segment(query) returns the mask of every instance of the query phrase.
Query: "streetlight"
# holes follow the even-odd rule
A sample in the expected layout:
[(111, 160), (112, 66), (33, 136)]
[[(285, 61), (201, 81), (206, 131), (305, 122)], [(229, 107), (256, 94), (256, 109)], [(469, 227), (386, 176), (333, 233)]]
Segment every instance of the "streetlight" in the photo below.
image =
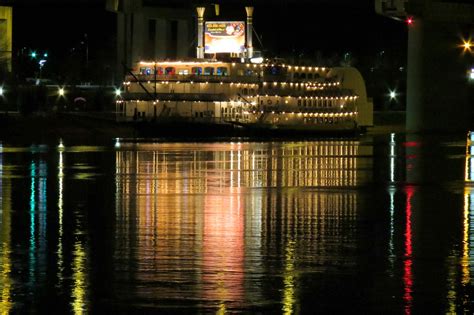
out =
[(120, 97), (121, 95), (121, 91), (118, 87), (117, 89), (116, 87), (115, 92), (116, 97)]
[(38, 62), (39, 68), (39, 78), (41, 81), (42, 73), (42, 69), (44, 66), (47, 60), (46, 59), (42, 59)]
[(60, 96), (64, 96), (65, 95), (65, 91), (64, 88), (59, 88), (58, 91), (58, 95)]
[(3, 96), (4, 95), (4, 91), (3, 87), (0, 86), (0, 96)]
[(395, 100), (397, 96), (397, 94), (395, 90), (390, 90), (389, 93), (390, 100)]
[(461, 46), (463, 48), (464, 52), (471, 52), (473, 47), (474, 47), (474, 43), (470, 40), (472, 39), (467, 39), (469, 40), (463, 40), (463, 42)]

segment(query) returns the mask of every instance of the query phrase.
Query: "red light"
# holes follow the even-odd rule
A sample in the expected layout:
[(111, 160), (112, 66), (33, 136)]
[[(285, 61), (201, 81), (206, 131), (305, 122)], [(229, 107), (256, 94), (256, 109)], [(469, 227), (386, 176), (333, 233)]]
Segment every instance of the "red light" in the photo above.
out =
[(408, 25), (412, 25), (414, 21), (412, 17), (408, 17), (406, 21), (406, 22)]

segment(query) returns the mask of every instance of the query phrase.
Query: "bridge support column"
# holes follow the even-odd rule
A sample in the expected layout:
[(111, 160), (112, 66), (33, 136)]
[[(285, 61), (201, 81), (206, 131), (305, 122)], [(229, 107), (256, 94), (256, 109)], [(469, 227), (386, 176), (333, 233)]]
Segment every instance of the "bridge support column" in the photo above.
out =
[(407, 106), (406, 125), (407, 131), (416, 132), (445, 131), (469, 131), (469, 124), (472, 112), (468, 105), (468, 85), (466, 75), (467, 66), (462, 57), (462, 52), (458, 45), (458, 28), (450, 23), (426, 20), (418, 18), (409, 27), (408, 49)]

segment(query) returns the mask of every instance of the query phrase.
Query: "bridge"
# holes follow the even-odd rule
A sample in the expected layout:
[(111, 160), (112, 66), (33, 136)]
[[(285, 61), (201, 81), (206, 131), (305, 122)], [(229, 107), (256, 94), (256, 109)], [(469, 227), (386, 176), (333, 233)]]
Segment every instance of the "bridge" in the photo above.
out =
[(474, 6), (472, 0), (457, 0), (451, 1), (443, 0), (375, 0), (375, 6), (377, 13), (406, 23), (408, 28), (407, 100), (406, 127), (408, 131), (420, 132), (429, 131), (465, 131), (472, 127), (473, 120), (474, 104), (468, 104), (468, 84), (470, 69), (474, 66), (473, 62), (474, 50), (471, 46), (470, 40), (474, 40), (469, 33), (474, 22)]

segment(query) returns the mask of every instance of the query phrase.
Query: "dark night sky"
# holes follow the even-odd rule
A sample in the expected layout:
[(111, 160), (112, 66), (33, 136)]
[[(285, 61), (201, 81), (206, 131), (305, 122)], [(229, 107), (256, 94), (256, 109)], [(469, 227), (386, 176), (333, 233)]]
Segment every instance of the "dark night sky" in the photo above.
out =
[[(254, 24), (256, 32), (261, 36), (265, 49), (277, 53), (290, 53), (312, 55), (316, 51), (321, 51), (326, 54), (352, 52), (358, 55), (372, 55), (381, 50), (398, 51), (403, 54), (406, 49), (406, 30), (404, 25), (395, 21), (375, 15), (373, 0), (257, 0), (252, 2), (255, 6), (255, 15)], [(106, 11), (102, 0), (11, 0), (14, 6), (14, 46), (18, 48), (26, 46), (41, 49), (48, 49), (59, 55), (65, 54), (80, 42), (84, 33), (87, 33), (90, 41), (90, 52), (93, 59), (95, 49), (101, 47), (105, 41), (115, 33), (115, 14)], [(237, 3), (241, 8), (241, 18), (244, 18), (243, 1), (227, 0), (221, 2), (221, 15), (230, 14)], [(192, 7), (198, 1), (188, 0), (175, 0), (171, 1), (147, 0), (156, 3), (162, 3)], [(0, 0), (0, 4), (7, 2)]]

